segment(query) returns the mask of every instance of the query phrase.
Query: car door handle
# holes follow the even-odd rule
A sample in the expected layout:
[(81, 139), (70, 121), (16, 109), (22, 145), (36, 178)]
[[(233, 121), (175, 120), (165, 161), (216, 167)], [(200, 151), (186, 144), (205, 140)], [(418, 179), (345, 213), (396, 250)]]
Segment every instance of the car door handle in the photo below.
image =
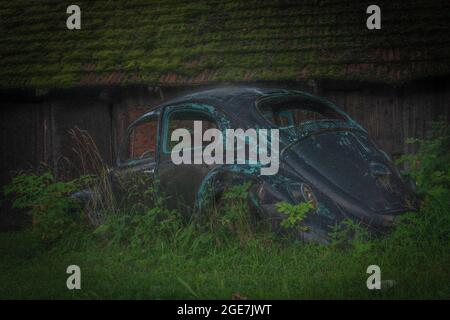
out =
[(155, 171), (155, 169), (149, 169), (142, 171), (147, 174), (153, 174)]

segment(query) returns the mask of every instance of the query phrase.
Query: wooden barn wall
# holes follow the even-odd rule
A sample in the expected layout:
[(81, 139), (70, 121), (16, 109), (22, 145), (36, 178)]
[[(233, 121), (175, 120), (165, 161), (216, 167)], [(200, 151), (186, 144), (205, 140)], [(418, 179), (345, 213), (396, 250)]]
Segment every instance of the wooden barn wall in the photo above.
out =
[(450, 81), (443, 81), (437, 83), (433, 82), (413, 84), (402, 88), (381, 88), (375, 89), (365, 88), (350, 90), (329, 89), (325, 88), (321, 89), (319, 94), (326, 97), (340, 106), (354, 119), (362, 124), (379, 146), (394, 158), (406, 153), (415, 152), (415, 145), (405, 145), (406, 138), (424, 138), (429, 130), (432, 122), (440, 118), (450, 121)]
[[(123, 139), (127, 126), (139, 116), (153, 107), (176, 96), (196, 90), (191, 87), (168, 87), (164, 88), (150, 87), (135, 87), (104, 91), (92, 90), (88, 92), (71, 92), (61, 95), (51, 96), (40, 102), (4, 102), (0, 104), (1, 126), (1, 184), (8, 180), (9, 172), (19, 169), (35, 167), (42, 162), (47, 163), (58, 175), (79, 173), (79, 160), (73, 151), (74, 141), (68, 131), (75, 127), (88, 131), (92, 136), (105, 162), (110, 165), (114, 164), (118, 146)], [(347, 88), (335, 88), (328, 86), (321, 86), (317, 88), (300, 88), (328, 98), (341, 107), (366, 128), (374, 140), (393, 157), (413, 151), (412, 146), (404, 146), (405, 139), (411, 137), (424, 137), (432, 121), (442, 117), (450, 120), (450, 81), (412, 85), (400, 88), (361, 88), (354, 86)], [(278, 87), (299, 88), (295, 85), (279, 83), (268, 86)]]
[[(115, 164), (118, 146), (123, 139), (127, 126), (139, 116), (153, 107), (176, 96), (197, 90), (197, 87), (136, 87), (129, 88), (80, 89), (73, 91), (64, 91), (37, 99), (21, 100), (21, 96), (16, 96), (10, 101), (0, 94), (0, 135), (1, 139), (0, 160), (0, 189), (9, 182), (13, 173), (19, 170), (48, 166), (60, 177), (70, 178), (81, 173), (79, 157), (73, 152), (74, 142), (68, 131), (75, 127), (88, 131), (93, 138), (104, 161), (109, 165)], [(433, 81), (411, 84), (400, 88), (352, 85), (344, 87), (326, 84), (312, 86), (284, 83), (264, 84), (271, 87), (286, 88), (294, 88), (308, 91), (327, 98), (339, 105), (367, 129), (372, 138), (389, 154), (395, 158), (402, 154), (414, 151), (413, 146), (404, 146), (405, 139), (411, 137), (423, 138), (430, 127), (431, 121), (443, 117), (450, 122), (450, 80)], [(12, 221), (3, 204), (0, 216), (0, 229)]]
[[(279, 83), (267, 84), (267, 86), (282, 88), (293, 88), (308, 91), (327, 98), (341, 107), (354, 119), (360, 123), (368, 132), (378, 145), (394, 158), (415, 151), (415, 146), (405, 144), (406, 138), (424, 138), (430, 127), (432, 122), (441, 117), (450, 122), (450, 80), (435, 82), (415, 83), (407, 86), (396, 88), (386, 86), (364, 87), (356, 86), (337, 87), (324, 85), (317, 87), (310, 87)], [(116, 141), (122, 141), (124, 132), (127, 126), (140, 115), (154, 106), (193, 89), (185, 88), (164, 88), (158, 91), (143, 89), (139, 91), (123, 93), (114, 105), (114, 114), (116, 133)]]
[(22, 224), (26, 218), (24, 215), (14, 214), (8, 209), (10, 205), (3, 197), (3, 186), (9, 182), (12, 175), (21, 170), (32, 170), (39, 166), (40, 162), (48, 158), (49, 153), (48, 128), (49, 121), (48, 114), (48, 109), (43, 103), (35, 102), (2, 102), (0, 105), (0, 135), (1, 139), (0, 164), (0, 229)]
[[(88, 132), (92, 137), (101, 156), (106, 163), (111, 165), (114, 157), (113, 154), (111, 116), (111, 105), (104, 101), (100, 100), (95, 97), (77, 97), (73, 99), (58, 99), (50, 103), (52, 127), (52, 161), (51, 165), (56, 175), (62, 178), (69, 178), (83, 174), (93, 172), (92, 164), (85, 158), (86, 152), (80, 150), (77, 146), (75, 139), (80, 139), (80, 135), (74, 136), (70, 131), (75, 128)], [(97, 152), (92, 148), (90, 148), (91, 152)], [(84, 155), (82, 160), (80, 154)]]

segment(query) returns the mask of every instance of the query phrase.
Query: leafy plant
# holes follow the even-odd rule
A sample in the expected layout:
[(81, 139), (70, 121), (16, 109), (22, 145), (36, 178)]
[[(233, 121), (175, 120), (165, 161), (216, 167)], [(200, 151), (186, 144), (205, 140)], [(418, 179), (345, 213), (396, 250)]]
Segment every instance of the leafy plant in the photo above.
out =
[(422, 196), (433, 196), (434, 193), (440, 193), (444, 189), (450, 189), (450, 135), (449, 124), (444, 120), (433, 123), (431, 131), (426, 139), (408, 139), (406, 143), (418, 145), (418, 151), (414, 154), (403, 155), (397, 163), (405, 165), (407, 169), (406, 174), (415, 181), (418, 194)]
[(418, 195), (422, 198), (421, 207), (419, 212), (409, 214), (404, 216), (399, 219), (399, 225), (393, 237), (397, 238), (410, 239), (412, 243), (428, 243), (432, 240), (434, 242), (448, 241), (450, 237), (450, 215), (448, 209), (450, 206), (450, 135), (449, 124), (445, 119), (432, 123), (431, 131), (425, 139), (409, 139), (407, 143), (413, 143), (419, 145), (416, 154), (406, 155), (399, 159), (399, 163), (403, 164), (407, 169), (406, 174), (415, 181)]
[(303, 202), (296, 204), (291, 204), (285, 201), (277, 203), (277, 211), (286, 215), (286, 217), (280, 223), (281, 226), (288, 229), (294, 229), (301, 232), (304, 232), (308, 230), (308, 228), (302, 224), (302, 223), (306, 217), (307, 213), (314, 208), (313, 204), (309, 202)]
[[(105, 222), (94, 232), (109, 238), (111, 244), (125, 244), (135, 248), (140, 248), (149, 247), (157, 240), (169, 243), (176, 242), (178, 235), (183, 227), (181, 214), (175, 210), (170, 210), (166, 208), (165, 199), (161, 196), (157, 195), (154, 185), (150, 185), (147, 190), (140, 194), (140, 198), (149, 198), (153, 200), (151, 204), (142, 202), (138, 205), (132, 205), (128, 211), (123, 211), (109, 216)], [(133, 197), (137, 196), (133, 190)]]
[(41, 175), (30, 173), (22, 173), (13, 178), (12, 182), (4, 188), (4, 194), (12, 199), (13, 208), (26, 210), (32, 217), (32, 228), (39, 238), (45, 242), (53, 242), (74, 226), (77, 219), (77, 212), (80, 208), (78, 203), (69, 196), (91, 181), (92, 177), (88, 176), (83, 176), (78, 179), (66, 182), (56, 180), (49, 171)]
[(252, 227), (251, 215), (249, 210), (248, 201), (248, 191), (251, 185), (250, 181), (245, 183), (232, 186), (224, 191), (220, 201), (220, 206), (215, 210), (218, 226), (219, 227), (212, 231), (219, 235), (223, 240), (234, 236), (238, 238), (241, 243), (245, 242), (254, 236), (254, 230)]
[(351, 219), (345, 219), (340, 223), (333, 226), (330, 235), (330, 242), (332, 247), (342, 250), (347, 249), (352, 249), (356, 253), (363, 253), (368, 251), (372, 247), (372, 243), (370, 241), (370, 235), (367, 229), (361, 225), (362, 224)]

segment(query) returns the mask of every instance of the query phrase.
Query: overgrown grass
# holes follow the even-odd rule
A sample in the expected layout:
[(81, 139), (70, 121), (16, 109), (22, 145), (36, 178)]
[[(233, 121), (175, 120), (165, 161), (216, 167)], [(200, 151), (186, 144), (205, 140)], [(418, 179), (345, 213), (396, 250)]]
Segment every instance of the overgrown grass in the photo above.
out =
[[(235, 292), (250, 299), (283, 298), (292, 299), (315, 298), (450, 298), (448, 248), (408, 245), (391, 250), (384, 244), (371, 251), (342, 250), (337, 248), (314, 245), (284, 245), (259, 239), (252, 240), (243, 245), (235, 242), (219, 248), (208, 244), (189, 250), (160, 243), (148, 249), (135, 249), (122, 246), (108, 246), (87, 234), (75, 235), (60, 242), (50, 250), (39, 248), (29, 232), (0, 234), (0, 248), (2, 259), (0, 270), (0, 298), (139, 298), (214, 298), (230, 299)], [(372, 264), (380, 265), (383, 280), (394, 279), (397, 285), (387, 290), (367, 290), (366, 285), (366, 268)], [(79, 265), (82, 273), (81, 290), (69, 291), (66, 287), (66, 267), (72, 264)]]
[[(184, 298), (229, 299), (236, 293), (249, 299), (352, 298), (372, 299), (377, 298), (420, 298), (450, 299), (450, 160), (450, 142), (448, 125), (440, 125), (428, 140), (421, 142), (418, 154), (404, 158), (410, 174), (418, 183), (418, 192), (423, 201), (419, 212), (403, 215), (393, 233), (381, 239), (371, 239), (359, 225), (346, 222), (354, 235), (350, 241), (346, 232), (335, 231), (331, 245), (302, 244), (255, 227), (245, 214), (245, 197), (239, 196), (249, 187), (239, 186), (227, 192), (224, 206), (213, 210), (225, 210), (225, 213), (214, 212), (208, 224), (200, 226), (183, 221), (177, 211), (166, 209), (161, 198), (157, 198), (153, 206), (141, 206), (126, 212), (122, 210), (108, 216), (102, 226), (65, 229), (64, 235), (49, 243), (42, 240), (41, 233), (34, 230), (0, 234), (0, 298), (126, 298), (135, 299)], [(369, 275), (366, 271), (369, 265), (380, 265), (382, 280), (395, 280), (395, 286), (379, 290), (368, 290), (365, 283)], [(66, 287), (66, 267), (73, 264), (81, 267), (81, 290), (70, 291)], [(289, 226), (297, 225), (308, 208), (285, 207), (287, 211), (295, 213)]]

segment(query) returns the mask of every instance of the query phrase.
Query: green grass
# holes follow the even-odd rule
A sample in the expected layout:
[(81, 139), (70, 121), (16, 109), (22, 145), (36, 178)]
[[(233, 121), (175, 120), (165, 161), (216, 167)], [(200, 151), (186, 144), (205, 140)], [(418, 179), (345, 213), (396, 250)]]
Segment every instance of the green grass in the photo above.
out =
[[(427, 140), (419, 141), (418, 154), (405, 156), (403, 160), (409, 169), (409, 175), (417, 182), (417, 192), (422, 200), (419, 212), (406, 214), (396, 220), (397, 226), (389, 235), (376, 239), (368, 237), (368, 233), (357, 224), (346, 224), (350, 233), (333, 231), (331, 245), (307, 244), (271, 233), (263, 228), (254, 228), (247, 216), (246, 186), (235, 186), (225, 192), (223, 211), (217, 209), (204, 224), (183, 226), (178, 212), (165, 208), (163, 198), (156, 196), (152, 207), (135, 206), (143, 197), (139, 191), (139, 179), (127, 188), (130, 199), (136, 209), (108, 213), (106, 220), (95, 232), (79, 219), (75, 221), (70, 213), (73, 207), (67, 195), (79, 181), (59, 182), (48, 175), (25, 174), (17, 176), (5, 190), (8, 195), (15, 194), (14, 207), (31, 209), (34, 223), (32, 230), (18, 232), (0, 233), (0, 299), (32, 298), (59, 299), (65, 298), (84, 299), (184, 299), (230, 299), (235, 292), (250, 299), (391, 299), (450, 299), (450, 132), (447, 123), (436, 124), (432, 135)], [(395, 286), (380, 290), (368, 290), (366, 286), (368, 275), (366, 271), (369, 265), (378, 265), (381, 269), (381, 280), (395, 280)], [(77, 264), (81, 269), (81, 290), (70, 291), (66, 287), (66, 267)], [(287, 211), (296, 213), (290, 226), (301, 220), (300, 207), (284, 206)], [(155, 196), (151, 187), (144, 196)]]
[[(107, 245), (87, 233), (68, 236), (49, 249), (39, 244), (30, 232), (0, 233), (0, 299), (7, 299), (68, 299), (95, 299), (99, 298), (114, 299), (181, 299), (185, 298), (230, 299), (237, 292), (251, 299), (289, 299), (360, 298), (365, 299), (388, 298), (450, 298), (450, 249), (441, 246), (416, 249), (410, 252), (390, 252), (383, 246), (361, 252), (317, 245), (285, 244), (262, 239), (241, 244), (234, 242), (218, 247), (206, 244), (196, 249), (177, 248), (159, 243), (154, 247), (141, 250), (131, 250), (127, 247)], [(393, 279), (396, 283), (395, 287), (384, 290), (368, 290), (366, 286), (366, 269), (371, 263), (381, 266), (382, 280)], [(72, 263), (81, 267), (81, 290), (70, 291), (66, 287), (66, 267)]]

